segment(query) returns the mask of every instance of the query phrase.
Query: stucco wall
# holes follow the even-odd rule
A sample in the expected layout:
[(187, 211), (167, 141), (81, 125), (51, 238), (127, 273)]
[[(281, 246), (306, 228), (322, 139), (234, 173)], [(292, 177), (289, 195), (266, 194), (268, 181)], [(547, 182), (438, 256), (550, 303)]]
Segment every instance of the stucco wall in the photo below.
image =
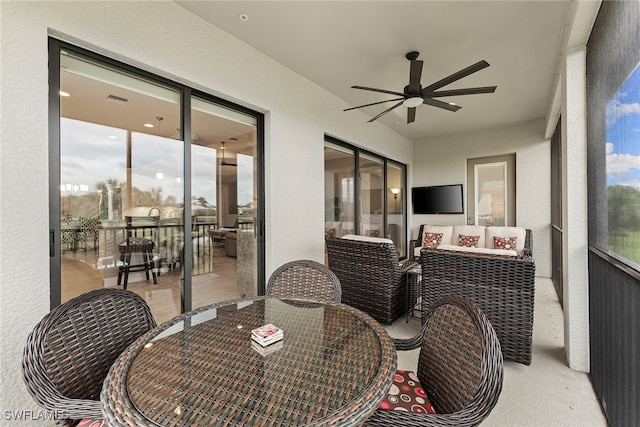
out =
[[(404, 163), (411, 163), (412, 143), (381, 125), (366, 123), (367, 117), (358, 112), (342, 113), (348, 105), (293, 72), (170, 2), (2, 2), (0, 6), (1, 56), (0, 173), (0, 305), (1, 410), (39, 410), (26, 391), (21, 378), (20, 364), (23, 342), (33, 326), (49, 309), (48, 205), (48, 102), (47, 35), (53, 34), (106, 55), (242, 104), (266, 113), (266, 197), (267, 243), (266, 275), (283, 262), (297, 258), (308, 258), (322, 261), (324, 240), (323, 145), (325, 132)], [(3, 412), (0, 424), (25, 426), (30, 423), (8, 420)], [(47, 424), (42, 421), (31, 421), (35, 425)]]
[[(466, 159), (516, 153), (516, 225), (532, 229), (533, 233), (533, 248), (537, 276), (551, 277), (550, 182), (550, 140), (544, 138), (544, 124), (542, 120), (509, 127), (452, 135), (420, 141), (415, 144), (412, 174), (414, 186), (450, 184), (464, 183), (466, 200)], [(466, 215), (413, 215), (411, 236), (416, 239), (419, 225), (423, 223), (442, 224), (466, 224)]]

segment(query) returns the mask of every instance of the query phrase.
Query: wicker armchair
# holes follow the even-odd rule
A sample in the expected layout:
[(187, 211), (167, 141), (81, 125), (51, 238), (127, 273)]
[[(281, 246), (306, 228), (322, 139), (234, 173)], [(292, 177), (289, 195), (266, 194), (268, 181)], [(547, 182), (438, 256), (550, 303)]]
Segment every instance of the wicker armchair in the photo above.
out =
[(342, 302), (365, 312), (381, 323), (390, 324), (403, 314), (406, 302), (407, 278), (406, 271), (416, 264), (409, 262), (400, 263), (396, 249), (392, 241), (387, 239), (368, 237), (359, 237), (357, 241), (352, 238), (327, 238), (326, 245), (329, 267), (339, 279), (342, 287)]
[(420, 334), (414, 338), (393, 340), (398, 351), (420, 348), (417, 372), (417, 376), (437, 414), (379, 409), (364, 423), (368, 426), (475, 426), (480, 424), (489, 414), (496, 404), (502, 389), (503, 377), (503, 360), (499, 342), (490, 323), (480, 309), (468, 299), (457, 297), (447, 297), (434, 302), (426, 313), (426, 321)]
[(531, 257), (507, 257), (439, 250), (422, 249), (421, 254), (422, 276), (422, 294), (423, 310), (429, 308), (431, 303), (447, 295), (454, 295), (468, 298), (479, 306), (493, 326), (499, 339), (505, 360), (515, 361), (527, 365), (531, 364), (535, 282), (535, 264)]
[(284, 296), (325, 300), (341, 302), (341, 285), (337, 276), (327, 267), (315, 261), (309, 260), (297, 260), (286, 263), (275, 270), (269, 278), (266, 288), (266, 294), (274, 296)]
[(58, 425), (73, 425), (75, 421), (82, 419), (102, 419), (101, 404), (99, 400), (103, 382), (113, 362), (134, 340), (157, 325), (146, 302), (134, 292), (118, 289), (99, 289), (81, 295), (55, 308), (38, 323), (29, 335), (23, 353), (22, 367), (24, 380), (30, 393), (38, 404), (57, 415), (64, 415), (69, 419), (58, 420)]

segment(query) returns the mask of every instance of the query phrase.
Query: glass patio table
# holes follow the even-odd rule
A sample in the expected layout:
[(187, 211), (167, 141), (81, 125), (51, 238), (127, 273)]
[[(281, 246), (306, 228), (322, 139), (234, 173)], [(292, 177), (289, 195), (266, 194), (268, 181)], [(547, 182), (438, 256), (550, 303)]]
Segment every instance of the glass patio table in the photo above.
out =
[[(116, 361), (105, 380), (101, 396), (105, 424), (113, 426), (174, 426), (199, 425), (222, 426), (231, 425), (246, 426), (359, 425), (376, 410), (390, 386), (396, 369), (396, 351), (386, 331), (367, 314), (344, 304), (288, 298), (256, 297), (248, 299), (228, 301), (202, 308), (180, 316), (153, 329), (133, 343)], [(265, 348), (251, 340), (251, 330), (270, 323), (284, 330), (284, 339)]]

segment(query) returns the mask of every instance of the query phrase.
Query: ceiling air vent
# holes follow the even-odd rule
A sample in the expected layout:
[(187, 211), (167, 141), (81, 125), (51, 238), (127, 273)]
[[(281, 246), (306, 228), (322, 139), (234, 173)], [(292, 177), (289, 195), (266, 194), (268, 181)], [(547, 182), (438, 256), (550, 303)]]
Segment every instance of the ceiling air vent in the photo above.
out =
[(105, 98), (109, 101), (121, 103), (125, 103), (128, 102), (128, 99), (114, 95), (110, 94)]

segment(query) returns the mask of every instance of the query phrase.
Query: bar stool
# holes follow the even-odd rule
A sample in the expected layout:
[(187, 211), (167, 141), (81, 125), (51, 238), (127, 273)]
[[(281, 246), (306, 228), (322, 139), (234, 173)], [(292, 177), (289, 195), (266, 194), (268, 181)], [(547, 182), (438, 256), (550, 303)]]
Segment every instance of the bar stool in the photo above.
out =
[[(122, 277), (124, 274), (124, 280), (123, 287), (127, 290), (129, 272), (134, 271), (145, 271), (146, 276), (146, 280), (149, 280), (149, 271), (151, 271), (153, 279), (153, 283), (157, 285), (157, 278), (154, 266), (154, 258), (153, 251), (155, 244), (151, 239), (134, 237), (126, 240), (119, 244), (120, 259), (121, 263), (119, 268), (117, 285), (121, 284)], [(142, 255), (142, 263), (138, 264), (131, 264), (132, 254), (139, 253)]]
[[(117, 284), (121, 285), (123, 275), (124, 279), (123, 288), (127, 289), (129, 273), (133, 271), (145, 271), (146, 280), (149, 280), (149, 272), (151, 271), (153, 279), (153, 283), (157, 285), (157, 278), (155, 266), (155, 260), (153, 251), (155, 247), (155, 242), (151, 239), (144, 237), (139, 237), (132, 235), (136, 229), (142, 229), (144, 235), (144, 229), (150, 229), (155, 233), (159, 223), (159, 217), (137, 217), (126, 216), (126, 225), (127, 239), (118, 245), (120, 254), (120, 261)], [(131, 264), (132, 255), (140, 254), (142, 258), (142, 262), (135, 264)], [(133, 221), (137, 219), (139, 223), (135, 227)]]

